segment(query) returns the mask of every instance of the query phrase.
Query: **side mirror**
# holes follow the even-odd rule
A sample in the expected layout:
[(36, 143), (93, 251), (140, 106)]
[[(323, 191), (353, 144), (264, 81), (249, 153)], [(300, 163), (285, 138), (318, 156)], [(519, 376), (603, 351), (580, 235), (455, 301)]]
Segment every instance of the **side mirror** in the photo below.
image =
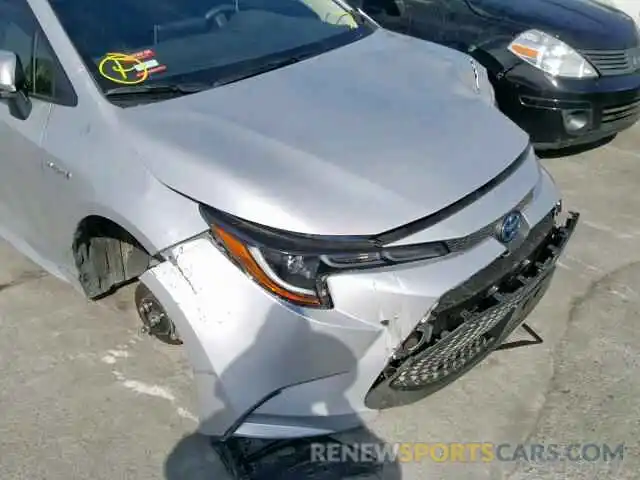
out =
[(25, 80), (24, 71), (19, 58), (14, 52), (4, 50), (0, 50), (0, 95), (6, 98), (14, 95), (24, 86)]
[(28, 117), (31, 111), (31, 103), (26, 92), (26, 78), (24, 70), (19, 57), (13, 52), (5, 50), (0, 50), (0, 99), (7, 99), (10, 113), (17, 118), (24, 120)]

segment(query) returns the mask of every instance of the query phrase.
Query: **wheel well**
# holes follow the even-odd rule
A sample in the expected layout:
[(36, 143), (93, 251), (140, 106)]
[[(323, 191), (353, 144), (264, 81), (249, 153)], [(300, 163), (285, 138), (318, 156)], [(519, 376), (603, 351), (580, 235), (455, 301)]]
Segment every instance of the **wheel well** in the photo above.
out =
[(137, 278), (151, 266), (153, 258), (134, 236), (118, 224), (106, 218), (98, 216), (90, 216), (81, 221), (75, 233), (72, 247), (75, 263), (78, 270), (80, 284), (89, 298), (95, 299), (103, 297), (111, 293), (121, 286)]

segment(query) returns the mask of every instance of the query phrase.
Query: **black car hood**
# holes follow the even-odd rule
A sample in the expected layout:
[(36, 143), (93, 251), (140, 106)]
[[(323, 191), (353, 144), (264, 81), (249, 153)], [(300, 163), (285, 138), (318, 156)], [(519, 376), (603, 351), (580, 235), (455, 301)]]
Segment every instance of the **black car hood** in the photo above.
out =
[(574, 48), (588, 50), (613, 50), (630, 48), (639, 45), (638, 29), (632, 18), (623, 12), (593, 0), (467, 0), (470, 7), (480, 15), (518, 24), (524, 29), (535, 28), (554, 35)]

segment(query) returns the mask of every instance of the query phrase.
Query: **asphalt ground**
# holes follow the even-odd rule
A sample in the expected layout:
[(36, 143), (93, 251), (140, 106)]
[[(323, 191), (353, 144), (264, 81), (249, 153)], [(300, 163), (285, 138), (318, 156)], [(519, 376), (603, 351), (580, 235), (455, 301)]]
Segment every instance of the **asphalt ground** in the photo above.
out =
[[(526, 323), (543, 341), (496, 352), (473, 371), (440, 392), (416, 404), (388, 411), (366, 427), (369, 433), (386, 442), (420, 442), (409, 451), (420, 454), (380, 469), (375, 461), (364, 467), (372, 478), (407, 479), (625, 479), (640, 478), (638, 439), (640, 432), (640, 334), (638, 314), (640, 294), (640, 127), (635, 127), (608, 144), (581, 154), (544, 160), (562, 190), (566, 208), (582, 212), (581, 221), (548, 293)], [(197, 419), (191, 377), (180, 348), (166, 346), (140, 333), (140, 325), (132, 306), (132, 288), (127, 288), (100, 302), (89, 302), (68, 286), (45, 273), (6, 244), (0, 242), (0, 480), (112, 480), (116, 479), (221, 480), (229, 478), (215, 453), (195, 431)], [(470, 443), (494, 443), (493, 456), (469, 457)], [(533, 337), (522, 328), (516, 331), (509, 342)], [(452, 458), (452, 443), (461, 444), (466, 456)], [(538, 444), (538, 457), (531, 459), (532, 448)], [(362, 433), (354, 431), (349, 438), (359, 440)], [(312, 473), (297, 474), (298, 478), (312, 477)], [(440, 442), (445, 446), (422, 450)], [(560, 457), (549, 456), (554, 447)]]

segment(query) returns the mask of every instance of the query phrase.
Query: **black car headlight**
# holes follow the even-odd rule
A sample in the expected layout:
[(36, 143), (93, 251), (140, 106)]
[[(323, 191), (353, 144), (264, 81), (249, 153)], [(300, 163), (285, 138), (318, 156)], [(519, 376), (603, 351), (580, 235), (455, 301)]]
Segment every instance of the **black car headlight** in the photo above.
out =
[(316, 308), (331, 308), (332, 304), (325, 280), (331, 274), (341, 271), (385, 266), (440, 257), (449, 252), (446, 246), (441, 242), (392, 247), (386, 247), (377, 243), (374, 237), (329, 237), (308, 235), (275, 230), (227, 215), (210, 215), (208, 209), (203, 208), (203, 213), (210, 224), (213, 238), (232, 261), (264, 289), (291, 303), (301, 306)]
[(597, 78), (599, 75), (595, 67), (576, 50), (554, 36), (539, 30), (532, 29), (521, 33), (509, 44), (508, 50), (522, 60), (552, 76), (578, 79), (591, 78)]

